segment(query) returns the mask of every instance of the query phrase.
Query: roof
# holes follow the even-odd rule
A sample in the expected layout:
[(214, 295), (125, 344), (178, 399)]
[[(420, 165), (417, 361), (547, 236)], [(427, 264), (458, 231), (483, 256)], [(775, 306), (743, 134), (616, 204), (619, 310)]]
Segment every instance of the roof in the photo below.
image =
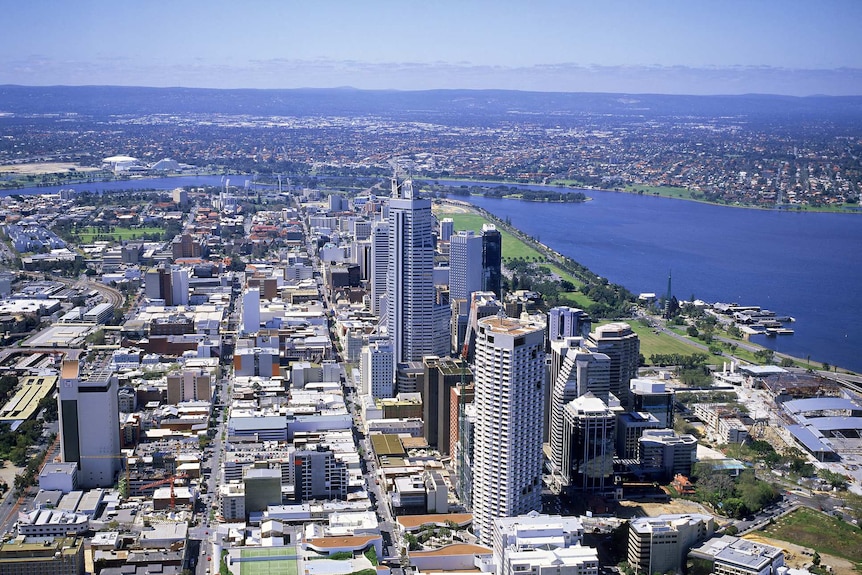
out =
[(766, 366), (745, 365), (741, 365), (737, 368), (743, 372), (747, 373), (754, 376), (761, 376), (781, 374), (785, 374), (789, 371), (780, 367), (772, 365)]
[(536, 331), (540, 326), (531, 322), (525, 322), (519, 319), (505, 317), (489, 316), (479, 320), (480, 324), (490, 331), (497, 334), (522, 335)]
[(820, 452), (829, 453), (835, 452), (832, 447), (823, 442), (822, 438), (818, 437), (811, 429), (801, 425), (789, 425), (785, 427), (794, 437), (799, 442), (812, 453)]
[(484, 555), (492, 553), (492, 549), (480, 545), (461, 543), (454, 543), (437, 549), (422, 551), (411, 551), (409, 556), (413, 557), (444, 556), (461, 555)]
[(357, 549), (361, 549), (373, 541), (381, 539), (382, 535), (369, 535), (365, 536), (324, 537), (311, 539), (307, 540), (308, 545), (321, 549), (326, 548), (339, 548), (352, 547)]
[(821, 398), (816, 398), (802, 399), (787, 401), (782, 404), (783, 408), (789, 412), (795, 414), (816, 411), (836, 411), (840, 410), (855, 411), (862, 411), (862, 406), (850, 399), (834, 397), (825, 397)]
[(862, 417), (819, 417), (815, 418), (809, 418), (805, 420), (806, 425), (821, 431), (848, 430), (862, 430)]
[(398, 435), (392, 434), (371, 434), (370, 437), (374, 452), (378, 457), (385, 456), (403, 456), (407, 454)]
[(447, 514), (406, 515), (396, 517), (398, 524), (408, 530), (418, 528), (427, 525), (444, 525), (447, 521), (451, 521), (461, 527), (465, 526), (472, 522), (473, 518), (472, 514), (468, 513), (451, 513)]

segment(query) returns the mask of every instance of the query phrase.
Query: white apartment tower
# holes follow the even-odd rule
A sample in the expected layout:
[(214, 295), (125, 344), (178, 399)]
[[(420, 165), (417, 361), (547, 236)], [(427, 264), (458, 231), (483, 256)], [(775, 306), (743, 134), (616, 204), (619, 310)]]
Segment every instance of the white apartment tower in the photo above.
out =
[(381, 305), (381, 298), (386, 292), (388, 267), (389, 263), (389, 227), (388, 222), (376, 222), (372, 229), (371, 236), (371, 270), (370, 274), (371, 294), (371, 310), (374, 315), (381, 317), (384, 311)]
[(542, 470), (542, 436), (544, 364), (544, 326), (533, 321), (496, 316), (479, 319), (474, 370), (476, 421), (474, 431), (472, 497), (475, 530), (481, 544), (493, 545), (495, 518), (522, 515), (541, 508)]
[(122, 467), (122, 456), (120, 448), (118, 381), (115, 375), (108, 370), (92, 373), (83, 380), (79, 376), (79, 361), (68, 360), (63, 363), (59, 388), (59, 419), (62, 461), (67, 462), (77, 462), (79, 471), (78, 475), (80, 488), (113, 487), (117, 475)]
[(473, 231), (460, 231), (450, 237), (450, 299), (469, 299), (472, 292), (481, 291), (483, 282), (483, 238), (479, 235), (475, 235)]
[(415, 198), (411, 180), (400, 181), (394, 176), (392, 182), (392, 196), (389, 201), (388, 221), (389, 225), (389, 257), (387, 273), (387, 307), (386, 311), (388, 334), (394, 350), (396, 364), (420, 360), (427, 355), (445, 356), (449, 349), (448, 325), (449, 306), (437, 304), (433, 275), (434, 261), (434, 218), (431, 211), (431, 200)]
[(367, 346), (363, 347), (360, 357), (360, 374), (362, 390), (362, 394), (371, 395), (376, 398), (390, 398), (395, 396), (394, 381), (394, 355), (392, 346), (388, 343), (372, 342)]

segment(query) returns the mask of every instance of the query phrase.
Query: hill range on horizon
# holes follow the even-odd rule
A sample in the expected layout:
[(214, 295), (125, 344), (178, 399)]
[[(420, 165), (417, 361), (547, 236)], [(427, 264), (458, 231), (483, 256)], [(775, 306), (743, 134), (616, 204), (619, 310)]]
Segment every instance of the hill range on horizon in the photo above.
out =
[(777, 120), (796, 118), (828, 118), (856, 123), (862, 120), (862, 96), (790, 96), (757, 94), (704, 96), (570, 92), (533, 92), (509, 90), (363, 90), (351, 88), (253, 89), (163, 88), (110, 86), (37, 86), (1, 85), (0, 90), (0, 114), (11, 115), (70, 114), (90, 115), (205, 114), (296, 116), (336, 115), (341, 116), (378, 116), (404, 120), (448, 119), (456, 123), (471, 118), (503, 117), (512, 122), (522, 117), (536, 123), (568, 123), (564, 119), (594, 115), (637, 116), (687, 116), (704, 118), (724, 116), (739, 116)]

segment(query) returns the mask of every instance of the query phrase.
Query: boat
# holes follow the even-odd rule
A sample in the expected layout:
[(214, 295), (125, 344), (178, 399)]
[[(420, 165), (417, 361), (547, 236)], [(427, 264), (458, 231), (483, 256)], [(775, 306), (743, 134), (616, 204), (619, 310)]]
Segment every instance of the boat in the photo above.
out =
[(776, 328), (770, 327), (765, 330), (767, 336), (773, 337), (779, 335), (790, 335), (794, 334), (794, 330), (789, 328)]

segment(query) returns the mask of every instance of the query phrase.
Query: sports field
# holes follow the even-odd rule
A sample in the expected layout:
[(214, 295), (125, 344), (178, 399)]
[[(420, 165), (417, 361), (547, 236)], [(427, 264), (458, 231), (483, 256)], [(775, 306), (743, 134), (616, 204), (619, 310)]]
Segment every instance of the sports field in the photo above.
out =
[[(297, 549), (292, 547), (278, 547), (274, 548), (250, 548), (241, 550), (241, 558), (245, 560), (239, 563), (240, 569), (240, 575), (298, 575), (299, 565)], [(267, 561), (263, 558), (272, 558)], [(258, 558), (262, 560), (251, 560)]]

